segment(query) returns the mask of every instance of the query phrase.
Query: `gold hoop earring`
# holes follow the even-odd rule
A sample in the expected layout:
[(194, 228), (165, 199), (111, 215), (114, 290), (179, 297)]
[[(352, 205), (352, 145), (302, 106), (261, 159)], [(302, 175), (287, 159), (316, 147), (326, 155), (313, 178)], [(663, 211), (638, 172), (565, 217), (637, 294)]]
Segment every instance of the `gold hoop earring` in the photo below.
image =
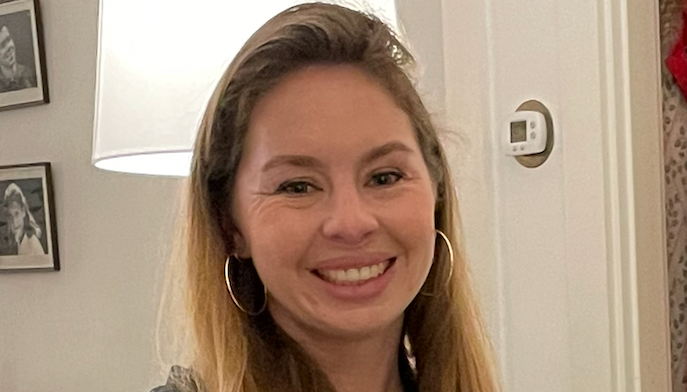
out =
[[(452, 245), (448, 237), (440, 230), (436, 230), (436, 232), (444, 241), (446, 245), (448, 251), (449, 259), (449, 267), (448, 276), (444, 286), (447, 288), (449, 287), (452, 278), (454, 267), (454, 253)], [(425, 293), (421, 291), (420, 292), (421, 295), (432, 297), (436, 295), (435, 293)]]
[(267, 289), (263, 283), (264, 295), (264, 302), (261, 307), (257, 312), (252, 312), (240, 304), (233, 290), (231, 282), (230, 263), (234, 258), (235, 262), (240, 262), (239, 257), (232, 255), (226, 258), (224, 272), (226, 285), (227, 287), (233, 302), (241, 311), (251, 316), (256, 316), (262, 313), (266, 309), (267, 305)]

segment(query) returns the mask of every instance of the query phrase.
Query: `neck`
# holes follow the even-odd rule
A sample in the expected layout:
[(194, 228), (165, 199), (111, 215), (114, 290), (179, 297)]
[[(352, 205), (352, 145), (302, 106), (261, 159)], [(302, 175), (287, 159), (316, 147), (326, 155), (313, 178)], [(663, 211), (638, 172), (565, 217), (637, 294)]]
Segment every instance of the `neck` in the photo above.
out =
[(15, 236), (15, 239), (17, 243), (20, 243), (24, 236), (24, 234), (25, 234), (23, 229), (19, 229), (14, 232)]
[(6, 77), (11, 79), (15, 76), (17, 71), (17, 67), (16, 63), (11, 67), (0, 66), (0, 72)]
[(401, 341), (402, 325), (402, 318), (394, 325), (363, 336), (352, 338), (334, 338), (330, 335), (321, 335), (316, 332), (302, 333), (302, 329), (295, 331), (288, 327), (282, 326), (304, 349), (315, 360), (325, 373), (338, 392), (403, 392), (403, 388), (398, 364), (399, 346)]

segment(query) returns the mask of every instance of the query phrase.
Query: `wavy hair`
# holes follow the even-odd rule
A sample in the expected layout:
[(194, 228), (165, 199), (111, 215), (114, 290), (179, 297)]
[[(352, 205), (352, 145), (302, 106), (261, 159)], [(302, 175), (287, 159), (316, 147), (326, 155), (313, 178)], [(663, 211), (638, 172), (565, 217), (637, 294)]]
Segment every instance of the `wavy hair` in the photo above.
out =
[[(36, 238), (40, 239), (42, 235), (42, 231), (39, 225), (38, 225), (31, 212), (27, 201), (20, 187), (14, 183), (11, 183), (5, 190), (3, 201), (3, 205), (4, 209), (8, 209), (11, 203), (18, 203), (24, 212), (24, 222), (23, 226), (24, 234), (28, 237), (36, 236)], [(8, 224), (8, 233), (11, 239), (16, 240), (16, 233), (14, 233)]]
[[(339, 6), (314, 3), (293, 7), (277, 15), (260, 28), (245, 44), (223, 75), (209, 103), (196, 140), (191, 173), (187, 183), (179, 226), (179, 237), (169, 276), (183, 286), (167, 291), (182, 295), (186, 338), (175, 340), (189, 350), (186, 358), (209, 392), (264, 392), (269, 391), (336, 392), (324, 373), (302, 348), (267, 317), (249, 317), (233, 304), (222, 273), (226, 256), (235, 252), (237, 227), (227, 212), (248, 128), (250, 114), (257, 101), (288, 74), (313, 64), (346, 64), (358, 67), (375, 79), (395, 97), (396, 103), (409, 117), (425, 161), (438, 192), (435, 214), (435, 226), (446, 234), (454, 244), (460, 244), (459, 220), (456, 196), (446, 157), (429, 114), (416, 90), (411, 76), (415, 60), (393, 31), (376, 17)], [(405, 311), (404, 326), (416, 363), (416, 380), (420, 392), (494, 392), (498, 391), (491, 351), (471, 287), (461, 246), (456, 246), (453, 276), (447, 283), (450, 265), (444, 246), (437, 246), (434, 261), (422, 291), (436, 294), (417, 296)]]

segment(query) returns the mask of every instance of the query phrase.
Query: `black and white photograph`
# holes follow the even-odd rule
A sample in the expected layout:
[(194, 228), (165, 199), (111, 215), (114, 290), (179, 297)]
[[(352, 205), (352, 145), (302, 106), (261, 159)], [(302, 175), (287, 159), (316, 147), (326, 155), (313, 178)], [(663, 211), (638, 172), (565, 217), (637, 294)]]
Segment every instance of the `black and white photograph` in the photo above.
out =
[(57, 249), (57, 235), (55, 221), (52, 182), (49, 162), (33, 164), (9, 166), (0, 166), (0, 271), (35, 270), (59, 270), (59, 261)]
[(36, 104), (47, 103), (49, 100), (45, 68), (44, 51), (42, 44), (42, 30), (38, 0), (14, 0), (6, 1), (0, 0), (0, 110)]

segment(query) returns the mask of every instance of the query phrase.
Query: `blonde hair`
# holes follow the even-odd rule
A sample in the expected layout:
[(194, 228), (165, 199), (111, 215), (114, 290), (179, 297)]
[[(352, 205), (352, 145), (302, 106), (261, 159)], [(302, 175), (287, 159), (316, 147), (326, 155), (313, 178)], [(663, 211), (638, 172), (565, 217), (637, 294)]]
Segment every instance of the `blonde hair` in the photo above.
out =
[[(188, 360), (208, 392), (319, 391), (334, 392), (334, 388), (313, 360), (267, 316), (253, 317), (246, 315), (233, 304), (224, 280), (223, 269), (226, 257), (235, 251), (237, 230), (228, 208), (252, 108), (261, 97), (288, 74), (311, 64), (350, 64), (364, 70), (392, 93), (398, 106), (409, 116), (438, 195), (435, 213), (436, 228), (443, 231), (454, 244), (459, 244), (459, 221), (456, 197), (446, 158), (429, 115), (409, 76), (415, 60), (393, 32), (377, 18), (339, 6), (322, 4), (307, 4), (293, 7), (272, 18), (250, 38), (227, 69), (210, 101), (197, 137), (191, 174), (188, 181), (177, 252), (180, 256), (172, 267), (172, 277), (183, 281), (184, 308), (190, 339), (178, 341), (191, 349)], [(468, 271), (460, 249), (456, 249), (455, 270), (448, 284), (449, 262), (445, 247), (437, 246), (432, 267), (422, 290), (435, 295), (418, 295), (406, 310), (404, 327), (415, 355), (418, 390), (422, 392), (494, 392), (498, 390), (489, 345), (469, 282)]]

